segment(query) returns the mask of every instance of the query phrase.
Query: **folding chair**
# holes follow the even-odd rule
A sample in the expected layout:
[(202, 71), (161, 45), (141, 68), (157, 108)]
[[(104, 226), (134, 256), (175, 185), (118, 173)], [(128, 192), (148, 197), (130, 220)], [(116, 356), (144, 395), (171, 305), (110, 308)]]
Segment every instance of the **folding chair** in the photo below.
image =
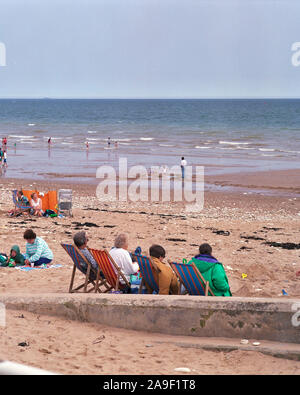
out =
[(59, 189), (58, 192), (58, 214), (62, 214), (66, 215), (66, 213), (70, 216), (72, 217), (73, 216), (72, 211), (72, 189)]
[(25, 205), (21, 202), (18, 201), (17, 196), (17, 190), (13, 190), (12, 192), (13, 202), (15, 206), (16, 209), (20, 210), (21, 213), (30, 210), (30, 206), (26, 205)]
[[(104, 249), (105, 250), (100, 250), (89, 248), (90, 253), (91, 253), (98, 264), (106, 279), (110, 287), (109, 287), (108, 291), (113, 290), (118, 291), (126, 290), (124, 289), (130, 288), (130, 284), (124, 275), (119, 267), (115, 262), (108, 252)], [(124, 284), (120, 283), (120, 278), (123, 280)]]
[(209, 282), (204, 279), (204, 278), (193, 262), (191, 263), (181, 263), (169, 262), (171, 267), (177, 276), (181, 285), (182, 283), (190, 295), (195, 295), (208, 296), (209, 293), (211, 296), (215, 296), (209, 286)]
[(157, 274), (161, 271), (158, 268), (149, 257), (141, 255), (135, 254), (131, 254), (131, 258), (136, 258), (139, 266), (142, 277), (142, 281), (139, 289), (139, 293), (141, 293), (143, 284), (147, 284), (154, 292), (159, 293), (159, 286), (157, 282), (154, 277), (154, 270)]
[[(100, 276), (100, 270), (97, 271), (97, 273), (86, 258), (75, 245), (61, 243), (61, 245), (71, 258), (74, 264), (70, 284), (69, 289), (69, 293), (79, 292), (79, 290), (83, 288), (83, 292), (87, 292), (88, 293), (94, 291), (95, 293), (98, 292), (100, 293), (108, 291), (108, 287), (105, 279), (101, 279), (99, 284)], [(85, 275), (85, 281), (81, 284), (75, 288), (73, 288), (74, 281), (76, 269)], [(105, 289), (107, 290), (101, 291), (100, 286), (103, 285), (107, 288)], [(93, 286), (88, 290), (87, 288), (90, 283)]]

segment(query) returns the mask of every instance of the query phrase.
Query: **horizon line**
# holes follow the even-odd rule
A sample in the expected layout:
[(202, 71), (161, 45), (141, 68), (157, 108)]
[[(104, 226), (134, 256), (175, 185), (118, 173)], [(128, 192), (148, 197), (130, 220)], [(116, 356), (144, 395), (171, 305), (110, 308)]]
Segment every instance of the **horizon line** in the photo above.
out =
[(236, 97), (238, 96), (230, 97), (51, 97), (46, 96), (36, 97), (25, 96), (23, 97), (0, 97), (0, 100), (264, 100), (285, 99), (287, 100), (300, 99), (300, 97), (285, 97), (275, 96), (257, 97), (253, 96), (245, 97)]

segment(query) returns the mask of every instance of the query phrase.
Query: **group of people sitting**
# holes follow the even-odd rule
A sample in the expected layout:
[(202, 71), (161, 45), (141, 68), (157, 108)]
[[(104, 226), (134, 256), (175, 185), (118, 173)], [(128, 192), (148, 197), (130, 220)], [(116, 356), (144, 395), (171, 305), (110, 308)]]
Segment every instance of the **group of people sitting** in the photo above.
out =
[(20, 247), (16, 245), (11, 248), (9, 256), (4, 253), (0, 253), (0, 266), (8, 266), (12, 267), (19, 266), (31, 266), (29, 267), (39, 266), (43, 264), (50, 264), (53, 259), (53, 253), (46, 242), (43, 238), (37, 236), (35, 232), (31, 229), (27, 229), (23, 236), (26, 242), (26, 253), (22, 254), (20, 251)]
[[(42, 202), (40, 198), (38, 197), (37, 193), (33, 193), (32, 192), (30, 202), (28, 199), (23, 193), (21, 189), (17, 192), (17, 196), (16, 198), (18, 203), (22, 204), (22, 209), (18, 207), (16, 207), (12, 210), (9, 212), (10, 216), (16, 216), (22, 213), (26, 214), (30, 214), (36, 216), (43, 216), (44, 212), (42, 208)], [(23, 208), (27, 206), (28, 206), (28, 210), (27, 210)]]
[[(0, 253), (0, 266), (20, 266), (24, 265), (33, 267), (51, 263), (53, 259), (53, 253), (44, 239), (37, 236), (35, 232), (31, 229), (27, 229), (23, 236), (26, 241), (26, 254), (21, 254), (19, 246), (12, 246), (9, 257)], [(199, 246), (199, 253), (189, 262), (193, 262), (206, 281), (209, 281), (210, 288), (215, 296), (231, 296), (230, 286), (223, 266), (217, 259), (212, 256), (212, 249), (210, 245), (206, 243)], [(175, 294), (179, 294), (179, 283), (177, 277), (169, 265), (165, 262), (166, 252), (162, 246), (155, 244), (149, 248), (149, 253), (153, 267), (154, 265), (153, 275), (159, 287), (159, 294), (164, 295)], [(133, 260), (129, 250), (129, 243), (128, 236), (123, 233), (115, 238), (114, 245), (109, 252), (111, 257), (120, 269), (126, 280), (130, 283), (132, 275), (136, 275), (139, 271), (139, 264)], [(93, 268), (92, 275), (96, 277), (95, 274), (99, 270), (99, 266), (90, 252), (88, 248), (88, 237), (84, 231), (80, 231), (75, 234), (73, 238), (73, 242)], [(88, 268), (86, 261), (82, 261), (82, 267), (85, 274)], [(154, 290), (147, 284), (145, 284), (148, 293), (153, 293)], [(139, 246), (134, 253), (141, 253)], [(124, 285), (124, 281), (121, 276), (119, 282)], [(104, 278), (103, 274), (100, 270), (100, 276)], [(130, 288), (125, 291), (130, 294)]]
[[(199, 246), (199, 253), (190, 262), (194, 263), (206, 281), (209, 281), (210, 287), (215, 296), (232, 296), (227, 276), (223, 266), (217, 259), (212, 256), (212, 249), (210, 245), (206, 243)], [(177, 277), (169, 265), (165, 262), (166, 252), (162, 246), (156, 244), (149, 247), (149, 254), (152, 264), (156, 268), (153, 272), (154, 277), (159, 287), (159, 295), (179, 294), (179, 283)], [(128, 249), (129, 243), (127, 234), (119, 234), (115, 239), (113, 248), (108, 252), (118, 266), (129, 283), (132, 275), (136, 275), (139, 270), (139, 264), (133, 260)], [(97, 271), (99, 267), (88, 248), (88, 239), (85, 231), (80, 231), (74, 235), (73, 240), (75, 245), (85, 257), (94, 269)], [(148, 293), (153, 293), (153, 289), (150, 288), (149, 284), (145, 284)], [(86, 263), (82, 262), (85, 271), (86, 273), (87, 267)], [(120, 277), (120, 283), (124, 284), (122, 277)]]

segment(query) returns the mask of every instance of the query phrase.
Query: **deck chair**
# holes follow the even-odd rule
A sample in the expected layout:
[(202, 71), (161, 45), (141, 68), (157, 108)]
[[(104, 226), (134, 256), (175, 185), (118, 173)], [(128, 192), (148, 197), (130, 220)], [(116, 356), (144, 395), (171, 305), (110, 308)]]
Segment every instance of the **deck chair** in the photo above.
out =
[(142, 291), (142, 287), (144, 284), (149, 286), (151, 289), (157, 293), (159, 293), (159, 286), (157, 282), (154, 277), (154, 271), (159, 274), (160, 270), (158, 268), (149, 257), (141, 255), (135, 254), (131, 254), (131, 257), (136, 259), (138, 263), (142, 277), (142, 281), (139, 289), (139, 293), (143, 292)]
[[(70, 283), (69, 288), (69, 293), (79, 292), (79, 290), (83, 288), (83, 292), (100, 292), (100, 293), (108, 291), (108, 287), (106, 283), (106, 280), (101, 278), (100, 282), (100, 270), (97, 271), (97, 273), (86, 258), (75, 245), (61, 243), (61, 245), (71, 258), (74, 264)], [(76, 270), (77, 268), (85, 277), (85, 281), (81, 284), (75, 288), (73, 288), (74, 281)], [(101, 285), (105, 286), (106, 290), (102, 291), (100, 287)], [(90, 283), (92, 285), (90, 289), (87, 288)], [(85, 268), (84, 262), (87, 266), (87, 271)]]
[[(100, 250), (89, 248), (90, 253), (91, 253), (98, 264), (105, 277), (109, 286), (108, 291), (114, 290), (115, 291), (121, 291), (130, 288), (130, 284), (124, 275), (119, 267), (115, 262), (108, 252), (104, 249), (105, 250)], [(120, 278), (123, 280), (124, 284), (120, 283)]]
[(30, 207), (30, 206), (24, 204), (18, 201), (17, 196), (17, 190), (13, 190), (12, 192), (13, 202), (15, 206), (16, 209), (20, 210), (21, 213), (27, 211), (29, 211)]
[(209, 282), (204, 279), (204, 278), (193, 262), (191, 263), (177, 263), (168, 261), (171, 267), (177, 276), (180, 282), (186, 289), (190, 295), (194, 295), (209, 296), (215, 296), (209, 286)]

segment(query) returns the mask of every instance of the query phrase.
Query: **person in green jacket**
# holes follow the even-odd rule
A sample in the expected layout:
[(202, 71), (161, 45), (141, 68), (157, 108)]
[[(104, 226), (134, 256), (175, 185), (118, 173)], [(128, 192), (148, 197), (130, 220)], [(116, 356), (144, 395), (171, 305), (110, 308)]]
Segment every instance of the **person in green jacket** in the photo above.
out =
[(11, 248), (9, 260), (9, 265), (7, 266), (21, 266), (25, 265), (24, 261), (25, 261), (23, 254), (21, 254), (19, 246), (15, 245)]
[(196, 255), (189, 263), (193, 262), (198, 269), (201, 273), (206, 281), (209, 281), (209, 285), (211, 289), (215, 296), (232, 296), (230, 289), (228, 279), (223, 266), (218, 260), (211, 255), (212, 251), (212, 248), (209, 244), (205, 243), (199, 246), (199, 250), (200, 254)]
[(25, 259), (23, 255), (23, 254), (20, 253), (20, 249), (19, 246), (15, 245), (11, 248), (11, 249), (9, 258), (6, 254), (1, 254), (0, 259), (0, 266), (3, 267), (10, 267), (21, 266), (25, 265)]

